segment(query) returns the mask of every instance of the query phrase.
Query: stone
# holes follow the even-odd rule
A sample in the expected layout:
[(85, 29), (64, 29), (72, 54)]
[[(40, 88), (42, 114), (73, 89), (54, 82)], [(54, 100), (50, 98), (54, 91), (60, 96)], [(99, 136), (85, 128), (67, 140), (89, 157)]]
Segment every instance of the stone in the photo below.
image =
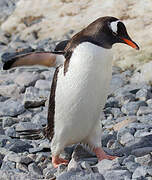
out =
[(35, 129), (34, 130), (42, 129), (42, 126), (38, 124), (35, 124), (31, 122), (21, 122), (17, 124), (15, 128), (16, 128), (16, 131), (22, 131)]
[(135, 159), (135, 163), (136, 162), (142, 165), (143, 166), (151, 166), (152, 164), (152, 158), (150, 154), (145, 155), (140, 157), (136, 157)]
[(152, 107), (152, 99), (148, 99), (146, 102), (151, 109)]
[(152, 147), (144, 147), (143, 145), (143, 147), (132, 150), (131, 154), (132, 154), (138, 157), (143, 156), (152, 152)]
[(15, 9), (17, 0), (13, 1), (14, 0), (1, 0), (0, 3), (0, 24), (7, 19), (7, 17), (11, 15), (14, 10)]
[(32, 121), (33, 123), (43, 126), (47, 124), (47, 113), (48, 109), (47, 111), (45, 110), (41, 112), (36, 114), (37, 115), (33, 116)]
[(16, 163), (16, 168), (24, 172), (28, 172), (28, 168), (27, 165), (26, 165), (22, 163)]
[(8, 170), (6, 171), (10, 170), (14, 170), (15, 168), (15, 162), (7, 161), (3, 161), (1, 168), (1, 170)]
[(152, 108), (151, 108), (147, 106), (140, 106), (137, 112), (137, 116), (145, 115), (150, 114), (151, 114), (152, 110)]
[(20, 95), (24, 90), (24, 88), (19, 86), (15, 84), (10, 84), (6, 85), (1, 85), (0, 88), (0, 94), (7, 97), (11, 97), (18, 98)]
[(30, 173), (34, 174), (38, 175), (36, 174), (41, 175), (42, 175), (42, 170), (34, 163), (32, 163), (28, 165), (28, 171), (29, 169)]
[(108, 107), (115, 108), (119, 107), (119, 103), (117, 99), (113, 97), (111, 97), (107, 99), (105, 106), (106, 109)]
[(4, 147), (6, 148), (10, 151), (12, 151), (16, 153), (20, 153), (30, 150), (28, 149), (33, 147), (34, 146), (30, 145), (30, 142), (26, 142), (24, 139), (24, 141), (17, 139), (14, 140), (11, 140), (10, 143), (9, 143)]
[(18, 115), (24, 112), (25, 110), (24, 106), (22, 105), (20, 101), (11, 99), (9, 99), (4, 102), (0, 102), (0, 116), (9, 116), (13, 117)]
[(23, 73), (18, 74), (16, 78), (15, 77), (14, 82), (22, 87), (25, 87), (34, 86), (37, 80), (39, 79), (43, 79), (43, 77), (42, 77), (37, 73), (33, 74), (35, 73), (25, 72), (21, 72)]
[(9, 153), (4, 157), (4, 161), (10, 161), (18, 163), (22, 163), (27, 165), (31, 163), (33, 161), (30, 157), (22, 155), (16, 154), (18, 153), (11, 152)]
[(4, 128), (12, 126), (14, 124), (19, 122), (19, 119), (17, 118), (8, 117), (4, 117), (2, 123), (2, 127)]
[(51, 88), (51, 82), (48, 80), (37, 80), (35, 86), (37, 88), (43, 90), (48, 90), (48, 92)]
[(48, 91), (40, 90), (36, 88), (32, 87), (28, 87), (30, 88), (27, 88), (25, 93), (23, 103), (25, 107), (25, 108), (38, 107), (44, 105), (46, 100), (48, 99), (50, 92)]
[(16, 132), (14, 127), (7, 127), (5, 131), (5, 135), (13, 138), (14, 137), (16, 137)]
[(43, 151), (43, 147), (37, 147), (33, 148), (29, 148), (29, 153), (35, 153)]
[(142, 123), (151, 124), (152, 124), (152, 114), (146, 114), (148, 115), (139, 116), (138, 115), (137, 120)]
[(138, 101), (136, 102), (128, 102), (128, 103), (123, 105), (121, 109), (122, 112), (127, 115), (136, 115), (137, 112), (140, 106), (144, 106), (142, 105), (146, 104), (142, 101)]
[(122, 87), (123, 85), (124, 87), (125, 81), (124, 79), (123, 79), (121, 74), (116, 74), (112, 76), (112, 78), (110, 86), (111, 92), (115, 91), (117, 89)]
[(133, 179), (142, 178), (144, 178), (146, 176), (147, 172), (147, 168), (143, 166), (138, 166), (140, 167), (137, 167), (132, 176)]
[(121, 106), (122, 105), (123, 105), (133, 101), (135, 101), (135, 95), (129, 92), (122, 94), (118, 94), (116, 97), (116, 98)]
[(132, 173), (136, 170), (136, 168), (140, 166), (140, 164), (130, 161), (128, 162), (126, 162), (125, 165), (129, 171), (129, 172), (133, 172)]
[(131, 133), (127, 132), (121, 136), (120, 143), (124, 145), (128, 144), (129, 142), (134, 141), (134, 137)]
[(103, 175), (105, 179), (106, 180), (115, 180), (113, 179), (118, 180), (125, 180), (123, 179), (128, 180), (132, 179), (131, 178), (131, 173), (129, 171), (125, 170), (108, 170), (110, 171), (105, 171)]
[(70, 171), (62, 173), (62, 174), (57, 177), (57, 180), (71, 180), (75, 179), (82, 180), (90, 180), (88, 179), (93, 180), (104, 180), (103, 174), (102, 176), (100, 173), (95, 173), (91, 172), (91, 173), (86, 170), (77, 169), (75, 170), (71, 169)]
[(118, 162), (114, 160), (112, 161), (113, 160), (103, 159), (101, 162), (100, 160), (96, 166), (98, 169), (99, 173), (104, 174), (105, 172), (106, 171), (114, 169), (119, 169), (120, 167), (119, 163)]
[(117, 119), (118, 123), (113, 126), (114, 131), (118, 131), (122, 128), (127, 126), (129, 124), (136, 121), (137, 119), (137, 117), (135, 116), (124, 116), (121, 118), (119, 118), (120, 120)]
[(123, 116), (123, 114), (120, 110), (119, 108), (113, 108), (112, 107), (111, 112), (113, 115), (115, 119), (116, 119)]
[(151, 94), (150, 90), (142, 88), (142, 89), (139, 90), (136, 94), (136, 99), (142, 101), (146, 101), (148, 99), (152, 98), (152, 92)]
[(51, 81), (52, 81), (55, 70), (55, 68), (49, 68), (49, 71), (44, 71), (41, 73), (45, 78), (46, 79), (50, 81), (50, 87), (51, 85)]

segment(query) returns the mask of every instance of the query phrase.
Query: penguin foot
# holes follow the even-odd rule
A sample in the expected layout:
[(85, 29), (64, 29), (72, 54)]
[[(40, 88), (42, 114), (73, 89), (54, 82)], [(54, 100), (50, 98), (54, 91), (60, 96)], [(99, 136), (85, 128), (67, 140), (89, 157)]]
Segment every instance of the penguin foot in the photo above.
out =
[(116, 158), (118, 156), (114, 156), (108, 155), (106, 154), (101, 147), (97, 147), (93, 149), (93, 151), (96, 155), (99, 161), (103, 160), (104, 159), (112, 160)]
[(52, 163), (55, 168), (56, 168), (61, 164), (67, 165), (69, 162), (69, 161), (59, 157), (60, 156), (52, 156)]

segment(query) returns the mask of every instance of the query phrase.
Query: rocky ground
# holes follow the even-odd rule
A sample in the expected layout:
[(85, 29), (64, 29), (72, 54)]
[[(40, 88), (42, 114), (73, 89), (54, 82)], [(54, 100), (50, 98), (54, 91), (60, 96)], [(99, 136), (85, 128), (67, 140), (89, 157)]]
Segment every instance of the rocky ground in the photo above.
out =
[[(111, 84), (111, 88), (104, 111), (101, 116), (101, 123), (103, 127), (102, 140), (102, 145), (107, 153), (118, 156), (114, 161), (104, 160), (98, 163), (96, 157), (92, 154), (88, 152), (86, 148), (81, 145), (76, 145), (66, 148), (62, 156), (70, 160), (69, 166), (60, 165), (57, 169), (53, 168), (51, 161), (50, 143), (47, 139), (41, 140), (30, 140), (20, 139), (16, 131), (31, 129), (39, 129), (45, 126), (47, 119), (47, 110), (49, 93), (54, 70), (54, 68), (38, 67), (34, 67), (28, 68), (22, 67), (5, 71), (2, 70), (2, 64), (1, 62), (0, 79), (0, 176), (2, 180), (13, 179), (18, 180), (23, 179), (36, 180), (34, 179), (67, 180), (71, 180), (75, 179), (84, 180), (111, 180), (115, 179), (120, 180), (128, 180), (132, 179), (137, 180), (152, 180), (152, 129), (152, 87), (150, 83), (142, 81), (137, 81), (137, 74), (144, 78), (144, 73), (138, 70), (129, 69), (124, 71), (117, 67), (113, 67), (113, 75)], [(8, 37), (7, 34), (2, 34), (3, 40), (0, 45), (0, 52), (1, 56), (8, 51), (7, 56), (21, 48), (31, 47), (37, 49), (51, 50), (55, 47), (56, 41), (48, 39), (34, 43), (20, 40), (18, 36)]]
[[(61, 180), (129, 180), (152, 180), (152, 103), (152, 88), (151, 83), (152, 75), (151, 71), (152, 63), (145, 64), (143, 68), (134, 69), (130, 68), (124, 71), (118, 67), (113, 67), (113, 75), (111, 84), (111, 88), (103, 114), (101, 109), (101, 123), (103, 127), (103, 132), (101, 137), (103, 149), (109, 154), (119, 156), (114, 161), (106, 160), (98, 162), (96, 157), (87, 150), (87, 148), (81, 145), (74, 145), (66, 148), (62, 156), (70, 160), (69, 166), (60, 165), (57, 169), (53, 168), (51, 161), (50, 143), (47, 139), (39, 140), (31, 140), (19, 139), (18, 130), (39, 129), (44, 127), (47, 121), (47, 112), (48, 100), (54, 68), (40, 67), (34, 67), (28, 68), (22, 67), (5, 71), (2, 70), (2, 64), (0, 61), (0, 180), (36, 180), (40, 179)], [(57, 42), (50, 38), (39, 41), (36, 33), (30, 33), (30, 41), (22, 40), (19, 34), (14, 35), (0, 30), (0, 60), (3, 54), (7, 52), (7, 57), (20, 50), (31, 47), (36, 50), (52, 50)], [(13, 11), (17, 0), (4, 0), (0, 1), (1, 9), (3, 6), (3, 13), (0, 14), (0, 18), (3, 22)], [(65, 35), (61, 38), (67, 40), (73, 31)], [(10, 11), (7, 10), (9, 6)]]

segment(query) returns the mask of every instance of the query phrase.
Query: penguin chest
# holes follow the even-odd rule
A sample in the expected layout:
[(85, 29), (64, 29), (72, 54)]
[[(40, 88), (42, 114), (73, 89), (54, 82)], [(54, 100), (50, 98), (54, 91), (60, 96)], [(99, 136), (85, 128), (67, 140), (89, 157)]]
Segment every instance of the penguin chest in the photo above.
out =
[(55, 100), (55, 131), (63, 135), (68, 136), (68, 134), (72, 133), (71, 141), (79, 141), (87, 136), (98, 120), (102, 109), (104, 106), (108, 92), (111, 76), (112, 57), (108, 50), (92, 44), (87, 42), (81, 44), (75, 49), (71, 58), (68, 70), (64, 76), (63, 72), (63, 68), (60, 69), (58, 77)]

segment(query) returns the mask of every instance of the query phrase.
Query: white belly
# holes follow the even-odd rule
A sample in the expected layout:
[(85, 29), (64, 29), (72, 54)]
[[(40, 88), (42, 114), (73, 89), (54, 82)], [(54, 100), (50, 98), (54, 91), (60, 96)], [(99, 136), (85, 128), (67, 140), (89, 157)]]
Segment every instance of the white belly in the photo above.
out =
[(69, 66), (68, 71), (64, 77), (63, 68), (61, 68), (58, 74), (57, 86), (56, 90), (55, 103), (55, 134), (60, 138), (61, 136), (63, 141), (66, 141), (66, 145), (79, 142), (86, 138), (90, 133), (91, 130), (99, 119), (100, 113), (105, 103), (107, 96), (112, 73), (111, 74), (112, 62), (112, 57), (109, 49), (105, 49), (87, 42), (81, 44), (75, 49), (70, 62)]

